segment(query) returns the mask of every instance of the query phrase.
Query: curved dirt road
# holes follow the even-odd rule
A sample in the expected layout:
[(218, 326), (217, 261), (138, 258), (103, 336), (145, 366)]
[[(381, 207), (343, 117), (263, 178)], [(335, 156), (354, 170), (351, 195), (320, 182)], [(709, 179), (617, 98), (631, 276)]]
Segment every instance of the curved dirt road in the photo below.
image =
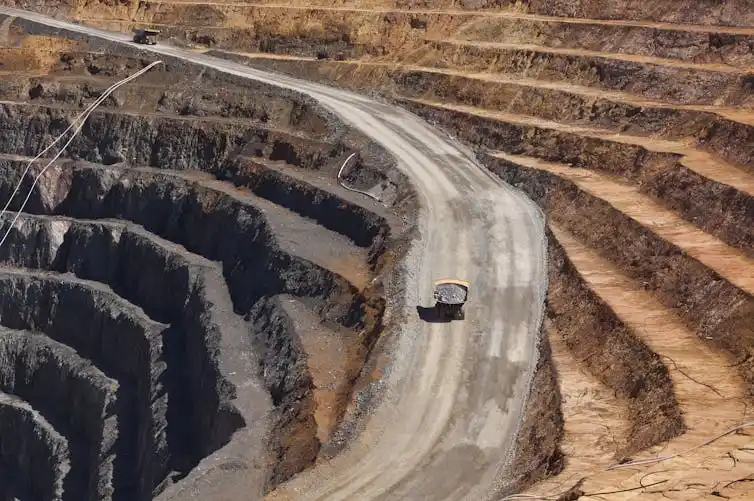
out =
[[(539, 209), (530, 201), (480, 168), (469, 154), (408, 112), (344, 91), (254, 69), (187, 50), (159, 45), (143, 49), (305, 93), (382, 145), (398, 159), (398, 165), (411, 180), (422, 204), (419, 223), (421, 238), (412, 247), (406, 264), (410, 274), (404, 303), (409, 319), (399, 334), (386, 383), (386, 398), (365, 423), (365, 431), (338, 457), (296, 477), (269, 497), (273, 499), (343, 501), (433, 499), (478, 501), (491, 498), (505, 463), (521, 414), (536, 359), (535, 341), (541, 322), (546, 285), (544, 221)], [(416, 305), (431, 306), (431, 281), (449, 275), (471, 280), (472, 288), (465, 321), (448, 324), (424, 323), (417, 316)], [(118, 42), (129, 42), (127, 35), (102, 31), (12, 9), (0, 8), (1, 13)]]

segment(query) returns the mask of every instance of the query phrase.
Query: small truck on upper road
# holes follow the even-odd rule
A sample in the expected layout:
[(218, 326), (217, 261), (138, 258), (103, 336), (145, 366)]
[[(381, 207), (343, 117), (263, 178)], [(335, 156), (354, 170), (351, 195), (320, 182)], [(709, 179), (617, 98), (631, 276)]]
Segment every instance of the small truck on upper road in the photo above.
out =
[(150, 45), (156, 45), (157, 41), (157, 37), (160, 32), (159, 30), (145, 29), (135, 29), (134, 32), (133, 41), (136, 43)]

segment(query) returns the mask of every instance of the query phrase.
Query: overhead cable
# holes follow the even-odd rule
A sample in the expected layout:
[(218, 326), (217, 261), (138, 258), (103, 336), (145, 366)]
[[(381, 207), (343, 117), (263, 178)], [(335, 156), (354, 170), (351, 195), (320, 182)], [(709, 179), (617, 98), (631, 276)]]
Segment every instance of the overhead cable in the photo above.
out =
[(28, 202), (38, 181), (46, 171), (60, 156), (70, 144), (83, 127), (86, 121), (93, 111), (109, 97), (115, 90), (137, 78), (163, 62), (161, 61), (155, 61), (133, 74), (112, 85), (99, 97), (78, 116), (74, 119), (68, 127), (46, 148), (29, 161), (14, 190), (0, 214), (0, 219), (5, 214), (13, 199), (18, 192), (22, 183), (32, 164), (57, 143), (75, 126), (76, 127), (71, 136), (63, 146), (36, 176), (22, 204), (0, 242), (0, 247), (4, 243), (10, 233), (18, 218)]

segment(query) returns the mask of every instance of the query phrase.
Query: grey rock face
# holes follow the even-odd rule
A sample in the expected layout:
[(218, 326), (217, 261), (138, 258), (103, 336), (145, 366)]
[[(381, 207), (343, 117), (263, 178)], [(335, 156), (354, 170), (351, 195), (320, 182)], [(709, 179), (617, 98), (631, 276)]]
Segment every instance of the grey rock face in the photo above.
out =
[[(121, 219), (142, 225), (74, 220), (63, 217), (23, 216), (0, 251), (0, 260), (15, 266), (64, 273), (106, 284), (142, 317), (136, 324), (120, 317), (104, 300), (69, 284), (40, 287), (32, 281), (0, 280), (0, 325), (35, 330), (72, 347), (92, 361), (104, 376), (119, 382), (108, 417), (88, 415), (89, 431), (101, 428), (106, 452), (72, 437), (58, 420), (50, 418), (53, 427), (71, 444), (71, 472), (65, 476), (63, 499), (147, 499), (162, 489), (171, 471), (188, 472), (208, 456), (221, 458), (226, 446), (239, 431), (269, 427), (270, 433), (249, 432), (244, 453), (248, 459), (272, 452), (273, 460), (263, 482), (271, 485), (284, 480), (312, 461), (319, 447), (312, 424), (311, 382), (295, 332), (270, 297), (283, 293), (305, 298), (322, 317), (348, 325), (359, 325), (364, 300), (345, 280), (282, 249), (260, 209), (191, 180), (163, 174), (157, 171), (81, 168), (48, 171), (48, 181), (38, 186), (29, 209), (40, 214), (65, 214), (80, 218)], [(300, 448), (285, 447), (282, 437), (294, 431), (301, 440)], [(0, 182), (0, 191), (8, 192), (14, 176)], [(38, 305), (31, 312), (17, 306), (22, 303)], [(35, 406), (40, 395), (23, 397)], [(247, 315), (252, 323), (245, 323), (239, 315)]]
[[(276, 400), (270, 438), (256, 447), (268, 447), (276, 458), (266, 480), (272, 485), (286, 479), (314, 458), (319, 447), (312, 424), (311, 382), (295, 334), (267, 298), (283, 293), (305, 298), (322, 316), (346, 325), (359, 325), (364, 300), (345, 280), (282, 249), (260, 210), (225, 193), (182, 178), (152, 170), (123, 170), (115, 168), (65, 168), (48, 171), (54, 182), (39, 185), (32, 200), (34, 213), (62, 213), (80, 218), (121, 219), (144, 225), (24, 216), (0, 251), (0, 259), (16, 266), (74, 273), (78, 277), (107, 284), (119, 295), (143, 309), (148, 316), (170, 326), (161, 332), (162, 359), (154, 352), (151, 380), (158, 380), (147, 394), (145, 385), (137, 382), (121, 392), (136, 403), (138, 423), (130, 433), (123, 426), (124, 436), (135, 436), (135, 455), (116, 464), (116, 493), (133, 492), (138, 500), (153, 488), (159, 491), (169, 470), (188, 471), (202, 459), (223, 447), (240, 428), (260, 425), (244, 418), (269, 407), (269, 401), (260, 391), (263, 386)], [(290, 451), (281, 446), (281, 438), (293, 430), (302, 438), (301, 447)], [(247, 314), (255, 326), (243, 325), (236, 313)], [(0, 182), (0, 191), (9, 190), (11, 175), (6, 183)], [(120, 374), (125, 389), (129, 374)], [(155, 363), (165, 363), (165, 368), (154, 367)], [(238, 387), (250, 394), (240, 396)], [(65, 307), (81, 308), (69, 302)]]
[(3, 328), (0, 332), (0, 390), (34, 403), (41, 413), (68, 440), (71, 456), (71, 470), (65, 478), (64, 489), (72, 498), (92, 501), (111, 498), (112, 488), (112, 448), (117, 435), (115, 414), (117, 382), (109, 378), (70, 348), (43, 335)]
[(18, 398), (4, 393), (0, 393), (0, 468), (3, 472), (0, 476), (0, 493), (11, 498), (61, 501), (63, 493), (63, 481), (69, 470), (69, 452), (67, 440), (55, 430), (51, 424), (29, 405)]
[(249, 168), (249, 159), (241, 159), (227, 164), (222, 176), (235, 184), (250, 188), (255, 194), (306, 217), (312, 218), (325, 227), (348, 237), (358, 246), (379, 249), (381, 244), (389, 236), (389, 226), (384, 218), (358, 205), (346, 201), (325, 190), (299, 182), (277, 170)]
[[(9, 270), (0, 272), (0, 323), (5, 326), (20, 329), (32, 329), (72, 348), (91, 361), (105, 374), (118, 382), (117, 423), (117, 439), (114, 445), (116, 457), (114, 461), (114, 489), (136, 497), (152, 491), (152, 480), (156, 473), (164, 470), (167, 453), (167, 444), (165, 431), (167, 400), (162, 381), (166, 364), (162, 359), (162, 333), (168, 326), (151, 321), (140, 309), (123, 300), (108, 288), (99, 284), (52, 274)], [(93, 421), (88, 427), (97, 426)]]
[[(152, 170), (80, 168), (71, 171), (65, 168), (55, 175), (59, 189), (51, 193), (40, 187), (29, 210), (38, 213), (57, 213), (79, 218), (98, 219), (107, 218), (128, 220), (144, 226), (146, 230), (185, 247), (188, 251), (221, 263), (236, 311), (244, 313), (260, 298), (282, 293), (309, 298), (316, 303), (318, 311), (328, 318), (348, 326), (358, 325), (363, 299), (345, 280), (314, 264), (282, 250), (262, 211), (223, 192), (208, 188), (197, 182)], [(0, 193), (7, 191), (13, 179), (10, 175), (7, 182), (0, 181)], [(158, 294), (150, 304), (170, 300)], [(151, 314), (160, 320), (165, 314), (152, 308)], [(151, 284), (142, 284), (145, 293), (156, 290)], [(108, 265), (100, 259), (90, 266), (104, 267)], [(351, 296), (350, 303), (342, 304), (342, 299)], [(161, 309), (176, 307), (165, 304)], [(90, 279), (100, 280), (96, 274)]]
[[(245, 424), (230, 402), (235, 396), (235, 386), (219, 371), (222, 358), (218, 352), (222, 343), (231, 343), (228, 337), (247, 339), (246, 329), (231, 321), (235, 315), (215, 310), (218, 305), (230, 305), (230, 299), (220, 271), (215, 264), (185, 252), (179, 253), (179, 247), (156, 237), (135, 226), (126, 228), (123, 223), (91, 223), (59, 219), (27, 217), (6, 243), (7, 260), (16, 265), (73, 273), (80, 277), (110, 285), (119, 295), (142, 307), (151, 317), (159, 319), (170, 327), (149, 321), (153, 327), (140, 343), (124, 350), (102, 343), (99, 353), (89, 350), (90, 357), (97, 356), (126, 382), (134, 379), (133, 371), (141, 366), (141, 378), (136, 380), (133, 390), (141, 405), (140, 415), (130, 417), (147, 421), (143, 426), (157, 434), (152, 437), (154, 466), (149, 466), (142, 449), (132, 469), (141, 469), (160, 480), (167, 472), (166, 455), (173, 457), (174, 467), (191, 465), (227, 442), (234, 431)], [(47, 242), (55, 240), (50, 234), (51, 228), (60, 227), (66, 222), (67, 229), (56, 249), (45, 247), (46, 262), (37, 258), (25, 259), (20, 251), (36, 241)], [(69, 293), (65, 300), (47, 301), (48, 305), (69, 311), (72, 315), (85, 310), (77, 297)], [(129, 351), (133, 353), (132, 357), (119, 363), (107, 358), (122, 357)], [(150, 493), (153, 487), (147, 482), (133, 487)], [(144, 441), (146, 430), (134, 431), (135, 439)], [(98, 342), (96, 337), (89, 335), (86, 342), (78, 342), (79, 346)], [(62, 319), (57, 326), (62, 331), (68, 322)], [(241, 374), (255, 374), (256, 370), (242, 370)], [(69, 338), (65, 342), (76, 346), (76, 340)], [(39, 323), (27, 322), (31, 327), (40, 328)], [(36, 297), (34, 304), (46, 305)], [(126, 362), (132, 369), (121, 367)], [(94, 309), (103, 305), (94, 303)], [(142, 478), (132, 473), (131, 477)]]
[[(268, 448), (276, 460), (268, 478), (268, 484), (276, 485), (287, 480), (297, 473), (301, 464), (313, 462), (320, 448), (320, 443), (316, 436), (317, 427), (311, 412), (301, 412), (301, 407), (312, 407), (311, 394), (313, 387), (313, 382), (306, 363), (306, 356), (293, 324), (280, 302), (279, 296), (257, 302), (248, 315), (252, 324), (253, 343), (260, 358), (260, 375), (271, 396), (275, 410), (274, 429), (269, 436)], [(287, 447), (282, 443), (286, 438), (297, 445)]]
[[(75, 221), (58, 217), (23, 216), (0, 253), (0, 258), (15, 265), (75, 273), (80, 277), (108, 284), (121, 296), (144, 308), (148, 314), (170, 325), (166, 330), (153, 322), (151, 344), (141, 340), (128, 366), (152, 366), (150, 381), (163, 377), (165, 387), (153, 384), (148, 395), (143, 384), (135, 383), (140, 409), (147, 403), (152, 408), (151, 424), (142, 424), (139, 429), (166, 429), (168, 445), (161, 436), (153, 436), (151, 455), (154, 466), (141, 472), (151, 471), (156, 482), (164, 477), (164, 457), (168, 454), (177, 465), (187, 467), (226, 444), (233, 433), (245, 425), (244, 412), (233, 405), (239, 387), (246, 387), (243, 378), (260, 378), (272, 396), (276, 417), (270, 445), (278, 458), (268, 478), (271, 483), (281, 482), (297, 471), (298, 465), (314, 458), (319, 445), (315, 438), (310, 409), (303, 413), (311, 387), (303, 353), (284, 311), (276, 306), (275, 301), (253, 300), (249, 315), (251, 326), (243, 325), (228, 307), (233, 303), (219, 267), (135, 226), (122, 223)], [(104, 348), (98, 353), (86, 345), (102, 343), (84, 334), (79, 342), (69, 337), (65, 341), (108, 367), (123, 379), (122, 385), (136, 377), (115, 360), (108, 360)], [(301, 450), (287, 451), (276, 442), (291, 429), (303, 427), (308, 438)], [(55, 303), (58, 310), (83, 311), (83, 301), (68, 291), (65, 300), (34, 299), (40, 305)], [(249, 355), (254, 351), (262, 361), (233, 359), (227, 353), (240, 352)], [(25, 257), (22, 250), (36, 241), (37, 253)], [(28, 295), (10, 294), (8, 302), (22, 303)], [(85, 306), (106, 310), (100, 301), (89, 301)], [(25, 326), (45, 330), (41, 322), (26, 321)], [(155, 367), (161, 349), (165, 369)], [(167, 405), (157, 397), (162, 388), (167, 394)], [(149, 456), (149, 447), (139, 447), (139, 454)], [(59, 320), (58, 330), (64, 331), (65, 320)], [(188, 449), (171, 444), (188, 444)], [(298, 280), (292, 272), (288, 280)], [(46, 328), (55, 337), (54, 328)], [(265, 405), (258, 395), (258, 405)], [(289, 290), (296, 290), (294, 281)]]
[[(99, 111), (91, 115), (79, 134), (66, 150), (66, 156), (105, 165), (111, 165), (126, 162), (132, 165), (155, 166), (169, 166), (175, 170), (198, 170), (214, 172), (232, 156), (243, 151), (268, 157), (273, 160), (285, 160), (295, 165), (315, 169), (323, 168), (343, 151), (328, 144), (304, 140), (285, 133), (252, 126), (240, 121), (198, 123), (180, 119), (160, 117), (143, 117), (108, 111)], [(29, 107), (3, 103), (0, 107), (0, 152), (33, 156), (49, 144), (70, 125), (76, 113), (54, 108), (39, 108), (39, 113), (29, 113)], [(27, 132), (18, 135), (19, 130)]]

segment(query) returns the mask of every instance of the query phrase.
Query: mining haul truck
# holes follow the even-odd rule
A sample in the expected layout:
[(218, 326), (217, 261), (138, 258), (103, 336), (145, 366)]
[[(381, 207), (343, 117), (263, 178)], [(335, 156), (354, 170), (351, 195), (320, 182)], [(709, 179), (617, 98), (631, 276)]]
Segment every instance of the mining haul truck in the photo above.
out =
[(158, 30), (142, 29), (138, 29), (133, 31), (135, 32), (133, 39), (135, 43), (150, 45), (155, 45), (157, 42), (157, 37), (160, 32)]
[(468, 298), (468, 294), (470, 286), (468, 282), (452, 279), (442, 279), (435, 282), (433, 295), (436, 302), (435, 306), (438, 318), (442, 321), (461, 320), (465, 318), (463, 307)]

